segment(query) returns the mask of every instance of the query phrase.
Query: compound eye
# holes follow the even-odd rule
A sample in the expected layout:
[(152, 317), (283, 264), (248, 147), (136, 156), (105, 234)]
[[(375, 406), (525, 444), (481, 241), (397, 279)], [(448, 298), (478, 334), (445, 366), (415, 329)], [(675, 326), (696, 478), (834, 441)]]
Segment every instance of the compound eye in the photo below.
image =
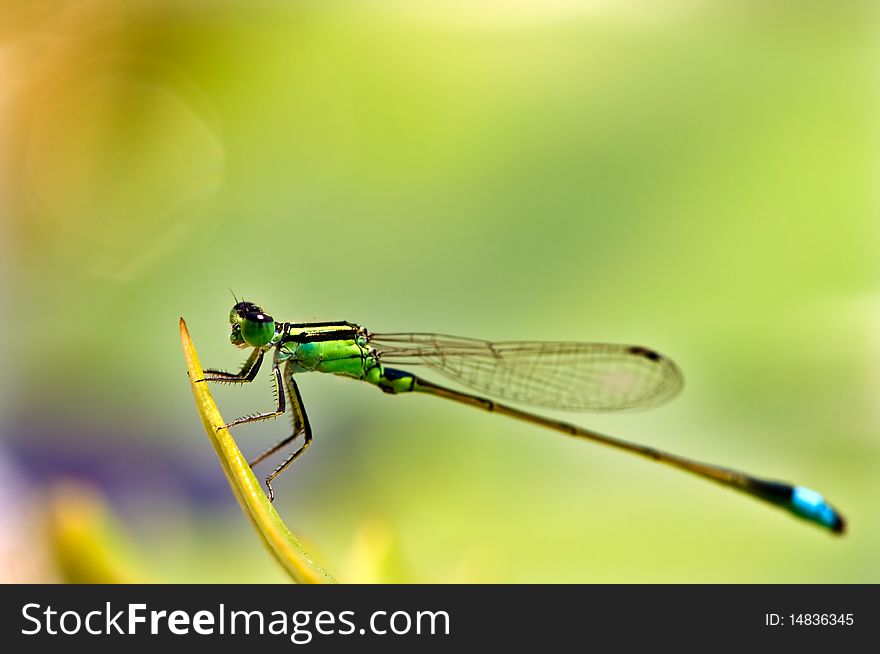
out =
[(266, 314), (256, 311), (246, 313), (241, 322), (241, 334), (246, 343), (254, 347), (261, 347), (267, 344), (271, 340), (275, 333), (275, 326), (274, 319)]

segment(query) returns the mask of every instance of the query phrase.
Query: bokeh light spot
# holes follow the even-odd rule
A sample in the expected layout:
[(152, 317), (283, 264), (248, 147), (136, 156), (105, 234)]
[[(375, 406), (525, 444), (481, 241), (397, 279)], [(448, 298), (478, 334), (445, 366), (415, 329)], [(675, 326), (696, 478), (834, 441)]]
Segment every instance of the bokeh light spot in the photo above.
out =
[(26, 191), (32, 214), (46, 229), (45, 238), (61, 253), (68, 254), (91, 272), (121, 279), (131, 278), (174, 246), (200, 219), (203, 208), (220, 186), (224, 150), (217, 134), (186, 97), (186, 91), (169, 76), (129, 71), (111, 62), (79, 72), (46, 92), (34, 116), (26, 154)]

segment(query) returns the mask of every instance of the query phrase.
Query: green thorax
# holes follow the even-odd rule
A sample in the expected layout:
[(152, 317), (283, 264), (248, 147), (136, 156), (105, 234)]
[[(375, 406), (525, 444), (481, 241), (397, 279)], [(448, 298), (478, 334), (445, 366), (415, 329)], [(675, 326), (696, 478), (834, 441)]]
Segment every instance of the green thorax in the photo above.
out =
[(288, 360), (295, 373), (308, 372), (320, 372), (341, 375), (361, 379), (367, 378), (371, 369), (379, 367), (377, 355), (369, 345), (365, 330), (350, 323), (341, 322), (304, 325), (290, 324), (284, 326), (284, 332), (278, 344), (278, 360)]

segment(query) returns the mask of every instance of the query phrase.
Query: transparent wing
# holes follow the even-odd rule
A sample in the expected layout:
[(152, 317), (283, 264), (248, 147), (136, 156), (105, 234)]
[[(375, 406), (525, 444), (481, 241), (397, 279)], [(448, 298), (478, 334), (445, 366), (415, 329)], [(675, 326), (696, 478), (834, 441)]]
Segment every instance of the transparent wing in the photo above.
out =
[(601, 343), (520, 341), (498, 342), (429, 333), (372, 334), (370, 341), (380, 354), (382, 363), (405, 365), (422, 364), (453, 380), (488, 395), (530, 405), (576, 411), (612, 411), (658, 405), (672, 398), (682, 389), (683, 379), (678, 367), (668, 358), (652, 350), (639, 346)]

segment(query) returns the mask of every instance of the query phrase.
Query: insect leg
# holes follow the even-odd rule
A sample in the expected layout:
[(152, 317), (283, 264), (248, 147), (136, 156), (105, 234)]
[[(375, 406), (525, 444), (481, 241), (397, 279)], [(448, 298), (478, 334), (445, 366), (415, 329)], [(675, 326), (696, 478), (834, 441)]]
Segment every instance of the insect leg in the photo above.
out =
[(255, 378), (259, 370), (263, 360), (264, 352), (261, 348), (254, 348), (254, 349), (242, 366), (241, 370), (237, 373), (231, 373), (226, 371), (215, 369), (206, 369), (204, 381), (239, 384), (252, 382)]
[(282, 386), (281, 372), (276, 362), (272, 368), (276, 406), (275, 410), (267, 412), (254, 414), (235, 419), (222, 427), (227, 429), (233, 426), (275, 418), (281, 415), (285, 412), (285, 396)]
[(292, 435), (277, 444), (255, 459), (251, 465), (258, 463), (288, 444), (302, 432), (304, 439), (304, 444), (278, 466), (271, 474), (266, 477), (266, 485), (269, 492), (269, 500), (274, 502), (274, 493), (272, 485), (272, 481), (309, 447), (312, 441), (312, 431), (299, 390), (291, 375), (285, 374), (285, 386), (289, 395), (294, 416), (294, 431)]

